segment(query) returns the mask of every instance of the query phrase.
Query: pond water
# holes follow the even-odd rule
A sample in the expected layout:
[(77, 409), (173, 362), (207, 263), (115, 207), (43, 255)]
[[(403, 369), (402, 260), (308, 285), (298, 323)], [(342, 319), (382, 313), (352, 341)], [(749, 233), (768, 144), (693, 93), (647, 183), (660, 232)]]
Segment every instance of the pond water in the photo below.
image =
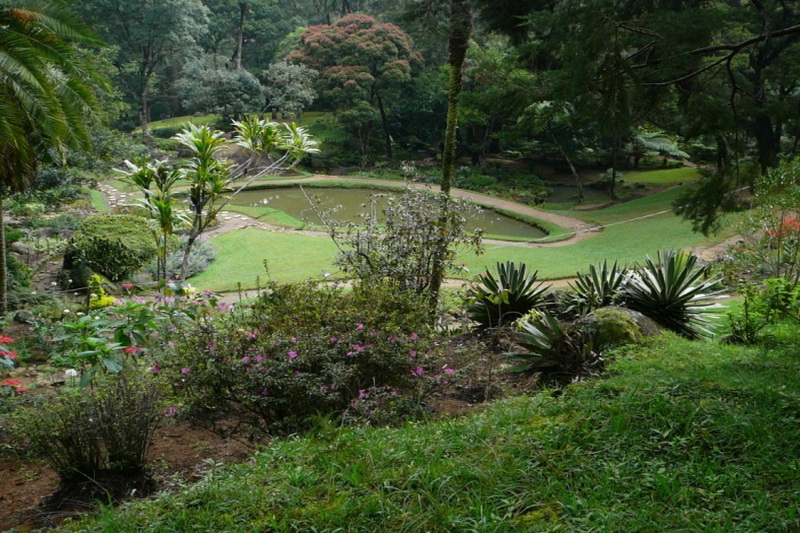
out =
[[(245, 206), (267, 206), (280, 210), (297, 219), (319, 225), (320, 220), (309, 206), (309, 202), (298, 187), (288, 187), (286, 188), (250, 190), (242, 191), (233, 198), (231, 204)], [(342, 206), (335, 216), (343, 220), (357, 220), (358, 214), (364, 211), (363, 205), (368, 201), (371, 195), (387, 192), (365, 189), (326, 188), (312, 188), (306, 187), (305, 190), (309, 197), (316, 197), (321, 200), (323, 209), (328, 209), (338, 205)], [(487, 234), (533, 239), (546, 236), (545, 232), (538, 228), (488, 209), (482, 209), (480, 215), (469, 222), (468, 226), (472, 229), (480, 228)]]
[[(579, 188), (575, 185), (547, 185), (553, 192), (544, 200), (549, 203), (565, 203), (576, 202), (579, 194)], [(609, 194), (605, 191), (590, 187), (583, 187), (584, 199), (585, 202), (594, 203), (605, 202), (610, 200)]]

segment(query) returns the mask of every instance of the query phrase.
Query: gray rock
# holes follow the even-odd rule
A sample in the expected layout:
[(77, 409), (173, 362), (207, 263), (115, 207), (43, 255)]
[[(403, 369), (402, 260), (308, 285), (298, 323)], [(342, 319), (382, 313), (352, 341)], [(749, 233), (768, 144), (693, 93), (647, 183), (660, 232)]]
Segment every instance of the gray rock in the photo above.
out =
[(17, 323), (24, 324), (33, 324), (35, 320), (33, 315), (28, 311), (24, 310), (20, 310), (15, 313), (13, 320)]

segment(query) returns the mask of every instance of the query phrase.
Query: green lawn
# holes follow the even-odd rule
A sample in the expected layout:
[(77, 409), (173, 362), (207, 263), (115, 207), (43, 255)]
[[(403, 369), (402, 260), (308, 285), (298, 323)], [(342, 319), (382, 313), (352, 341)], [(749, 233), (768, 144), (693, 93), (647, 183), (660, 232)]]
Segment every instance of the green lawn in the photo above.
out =
[(308, 224), (291, 216), (280, 210), (264, 206), (241, 206), (229, 204), (223, 210), (242, 214), (265, 223), (288, 228), (298, 229), (302, 229), (308, 226)]
[(623, 173), (623, 180), (627, 183), (639, 183), (649, 185), (656, 185), (660, 186), (673, 185), (684, 182), (689, 182), (698, 179), (700, 175), (697, 169), (692, 167), (681, 167), (681, 168), (645, 171), (627, 171)]
[(99, 191), (95, 189), (89, 189), (88, 192), (92, 206), (94, 209), (100, 213), (108, 212), (110, 209), (106, 201), (104, 194)]
[[(216, 114), (211, 114), (200, 116), (187, 116), (173, 117), (151, 122), (147, 125), (151, 131), (154, 130), (169, 128), (176, 128), (184, 126), (190, 123), (197, 125), (212, 125), (220, 119), (220, 116)], [(297, 122), (299, 125), (308, 126), (325, 114), (321, 112), (308, 112), (303, 114), (300, 120), (286, 119), (279, 119), (278, 122), (283, 123)], [(138, 128), (133, 133), (140, 133), (142, 129)], [(249, 115), (257, 115), (255, 112)]]
[[(577, 216), (593, 224), (615, 224), (581, 242), (564, 246), (528, 248), (506, 244), (485, 244), (485, 255), (479, 256), (466, 252), (459, 255), (457, 262), (467, 266), (472, 275), (493, 267), (496, 262), (512, 261), (528, 263), (533, 269), (538, 269), (541, 279), (556, 279), (574, 276), (575, 272), (586, 270), (589, 264), (597, 264), (606, 259), (623, 263), (638, 261), (665, 248), (685, 248), (695, 246), (702, 242), (711, 243), (719, 242), (733, 230), (711, 239), (692, 232), (691, 225), (670, 213), (666, 213), (628, 223), (621, 222), (669, 209), (678, 189), (671, 189), (652, 196), (620, 204), (604, 210), (583, 212), (569, 211), (563, 214)], [(263, 259), (268, 258), (273, 279), (284, 281), (297, 281), (304, 278), (303, 273), (308, 273), (309, 277), (319, 277), (324, 272), (336, 272), (333, 262), (336, 250), (330, 239), (292, 234), (270, 234), (264, 231), (253, 229), (245, 232), (236, 232), (211, 239), (219, 252), (209, 271), (193, 279), (193, 283), (202, 289), (219, 290), (234, 290), (238, 281), (246, 288), (254, 287), (257, 275), (263, 277)], [(278, 214), (265, 214), (265, 221)]]
[[(151, 131), (161, 129), (183, 127), (190, 123), (197, 125), (210, 125), (215, 123), (220, 118), (219, 115), (209, 114), (210, 115), (196, 116), (187, 116), (173, 117), (148, 123), (148, 126)], [(136, 128), (133, 133), (141, 133), (141, 128)]]
[(329, 238), (266, 231), (249, 228), (221, 235), (211, 240), (217, 252), (217, 256), (207, 271), (191, 279), (191, 283), (199, 288), (217, 291), (227, 291), (236, 290), (239, 282), (246, 288), (255, 288), (257, 279), (266, 280), (268, 276), (264, 266), (264, 261), (268, 261), (269, 275), (274, 280), (285, 282), (294, 282), (312, 278), (320, 280), (325, 272), (335, 272), (332, 261), (336, 251), (335, 247)]
[[(540, 278), (549, 279), (571, 277), (579, 270), (586, 270), (589, 264), (601, 262), (605, 259), (627, 263), (643, 260), (647, 254), (653, 255), (661, 249), (692, 247), (705, 239), (702, 235), (693, 233), (689, 224), (670, 214), (639, 221), (635, 224), (613, 226), (590, 238), (572, 245), (535, 248), (525, 248), (511, 245), (487, 244), (484, 256), (476, 256), (471, 253), (461, 253), (456, 262), (466, 264), (473, 276), (496, 263), (509, 260), (526, 263), (540, 272)], [(329, 238), (285, 233), (273, 233), (257, 229), (245, 229), (216, 237), (211, 240), (217, 250), (217, 257), (206, 272), (192, 279), (192, 283), (200, 288), (218, 291), (235, 290), (239, 281), (246, 288), (254, 288), (257, 276), (264, 280), (263, 260), (268, 260), (272, 278), (279, 281), (291, 282), (309, 278), (320, 278), (324, 272), (337, 272), (332, 262), (337, 250)]]
[(800, 394), (800, 352), (796, 329), (779, 331), (777, 348), (742, 348), (710, 342), (692, 342), (669, 336), (647, 345), (612, 355), (608, 377), (570, 386), (562, 395), (542, 394), (502, 401), (470, 416), (424, 423), (410, 423), (399, 429), (347, 429), (323, 423), (309, 436), (277, 439), (246, 464), (216, 468), (196, 485), (102, 512), (96, 519), (66, 526), (73, 531), (131, 532), (135, 531), (300, 532), (310, 531), (438, 533), (453, 532), (715, 532), (724, 533), (800, 531)]
[(508, 245), (487, 244), (485, 254), (476, 258), (473, 254), (461, 254), (457, 260), (464, 263), (474, 275), (489, 267), (493, 267), (496, 262), (512, 261), (528, 263), (531, 268), (539, 270), (540, 278), (553, 279), (575, 276), (576, 271), (585, 271), (589, 264), (598, 264), (605, 260), (618, 261), (622, 264), (643, 260), (647, 254), (654, 255), (657, 251), (667, 248), (684, 248), (694, 246), (704, 240), (703, 236), (692, 232), (690, 224), (682, 221), (670, 213), (628, 224), (613, 226), (581, 242), (564, 246), (533, 248), (525, 248)]

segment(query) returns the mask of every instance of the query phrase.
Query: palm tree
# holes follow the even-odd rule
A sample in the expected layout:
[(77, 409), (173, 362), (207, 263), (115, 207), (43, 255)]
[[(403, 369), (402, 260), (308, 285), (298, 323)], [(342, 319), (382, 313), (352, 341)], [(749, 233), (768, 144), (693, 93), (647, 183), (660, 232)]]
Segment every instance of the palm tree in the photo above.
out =
[(67, 144), (88, 145), (89, 138), (86, 119), (90, 114), (94, 99), (89, 83), (99, 79), (77, 61), (72, 43), (97, 44), (88, 29), (73, 16), (63, 0), (0, 0), (0, 315), (7, 312), (7, 283), (6, 252), (2, 206), (3, 196), (9, 192), (25, 188), (36, 169), (37, 161), (45, 157), (63, 157), (63, 149)]

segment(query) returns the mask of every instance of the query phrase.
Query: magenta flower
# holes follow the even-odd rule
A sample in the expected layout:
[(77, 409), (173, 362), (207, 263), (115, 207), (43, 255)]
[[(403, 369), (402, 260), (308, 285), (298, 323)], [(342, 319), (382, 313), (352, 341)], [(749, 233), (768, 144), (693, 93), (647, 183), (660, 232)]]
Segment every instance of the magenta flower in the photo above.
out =
[(413, 370), (410, 372), (412, 376), (417, 377), (421, 377), (424, 373), (424, 369), (421, 367), (417, 367), (417, 368)]
[(357, 323), (356, 325), (356, 329), (359, 330), (363, 330), (365, 327), (363, 323)]
[(410, 351), (409, 352), (409, 357), (413, 358), (416, 357), (417, 353), (416, 351), (412, 350)]
[(185, 367), (181, 369), (181, 373), (185, 375), (185, 374), (189, 374), (190, 370), (188, 367)]
[(416, 333), (412, 333), (410, 337), (411, 340), (417, 340), (418, 338), (418, 334)]
[(456, 373), (455, 369), (449, 368), (445, 368), (444, 371), (444, 373), (448, 375), (452, 375)]
[(297, 352), (293, 351), (289, 351), (288, 353), (288, 357), (291, 359), (294, 359), (298, 357), (298, 356)]
[(260, 363), (264, 361), (265, 359), (263, 356), (259, 355), (255, 357), (255, 361), (258, 363)]
[(364, 389), (360, 389), (358, 394), (358, 398), (361, 399), (367, 398), (366, 397), (367, 395), (365, 390)]
[(336, 344), (338, 341), (336, 337), (331, 337), (329, 340), (330, 343), (332, 344)]
[(297, 342), (298, 339), (295, 337), (291, 337), (290, 342), (294, 343), (298, 343)]
[(248, 339), (254, 339), (258, 336), (257, 332), (247, 332), (246, 335)]
[(152, 367), (150, 369), (153, 374), (157, 374), (160, 372), (160, 368), (157, 361), (156, 361)]
[(249, 363), (250, 361), (250, 357), (248, 356), (243, 356), (241, 360), (242, 363)]

